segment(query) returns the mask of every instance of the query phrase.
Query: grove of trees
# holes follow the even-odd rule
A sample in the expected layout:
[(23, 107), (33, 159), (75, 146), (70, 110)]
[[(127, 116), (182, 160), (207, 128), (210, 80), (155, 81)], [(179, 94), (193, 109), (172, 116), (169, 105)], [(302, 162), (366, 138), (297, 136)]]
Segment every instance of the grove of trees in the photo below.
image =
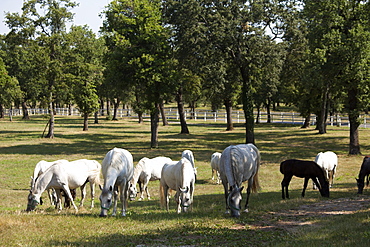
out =
[[(36, 106), (49, 107), (48, 138), (54, 137), (54, 109), (58, 106), (77, 106), (84, 118), (84, 130), (88, 129), (87, 119), (101, 107), (113, 103), (115, 109), (121, 104), (132, 106), (141, 121), (143, 112), (151, 115), (151, 147), (158, 147), (158, 126), (163, 102), (173, 101), (177, 102), (181, 125), (181, 133), (190, 133), (184, 115), (184, 104), (194, 109), (199, 104), (208, 104), (214, 111), (224, 106), (227, 112), (227, 131), (234, 129), (230, 110), (241, 104), (246, 119), (245, 132), (246, 143), (255, 143), (254, 125), (258, 118), (253, 113), (263, 108), (268, 112), (279, 103), (294, 105), (307, 120), (311, 114), (316, 114), (318, 120), (316, 126), (320, 134), (326, 133), (327, 116), (342, 113), (348, 114), (350, 125), (349, 154), (361, 154), (358, 129), (361, 123), (361, 113), (367, 112), (369, 107), (370, 72), (370, 1), (348, 0), (317, 1), (313, 0), (227, 0), (223, 1), (203, 0), (113, 0), (101, 14), (104, 22), (98, 37), (86, 26), (73, 26), (67, 30), (67, 24), (74, 21), (71, 10), (79, 4), (71, 0), (26, 0), (20, 13), (6, 13), (6, 23), (10, 31), (0, 37), (0, 117), (4, 117), (3, 108), (22, 107), (24, 119), (28, 119), (27, 108)], [(308, 127), (310, 121), (306, 121), (304, 127)]]

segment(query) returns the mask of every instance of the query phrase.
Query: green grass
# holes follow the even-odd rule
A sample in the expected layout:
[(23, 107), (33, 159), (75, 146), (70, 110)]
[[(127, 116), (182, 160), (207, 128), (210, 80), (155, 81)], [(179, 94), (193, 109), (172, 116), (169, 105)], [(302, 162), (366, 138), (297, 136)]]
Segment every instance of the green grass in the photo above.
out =
[[(0, 233), (1, 245), (8, 246), (169, 246), (191, 245), (210, 246), (368, 246), (370, 242), (370, 212), (369, 208), (347, 215), (318, 216), (305, 219), (314, 223), (291, 228), (278, 228), (263, 229), (255, 226), (277, 222), (281, 218), (271, 218), (272, 212), (284, 212), (302, 205), (340, 198), (357, 198), (355, 181), (363, 156), (348, 156), (349, 128), (328, 127), (328, 133), (320, 136), (313, 128), (301, 130), (300, 126), (260, 124), (255, 129), (256, 144), (261, 152), (263, 162), (259, 176), (262, 189), (258, 194), (253, 194), (250, 199), (250, 212), (237, 219), (231, 218), (224, 214), (225, 209), (222, 185), (217, 185), (211, 180), (210, 157), (213, 152), (222, 150), (229, 145), (243, 143), (245, 139), (245, 130), (241, 124), (236, 124), (234, 132), (225, 131), (225, 125), (218, 123), (206, 123), (202, 121), (189, 121), (190, 135), (179, 135), (180, 127), (178, 123), (170, 123), (170, 126), (159, 126), (159, 149), (150, 149), (150, 123), (138, 124), (136, 120), (107, 121), (101, 118), (99, 124), (90, 124), (88, 132), (82, 132), (82, 119), (73, 117), (56, 118), (55, 139), (46, 139), (40, 138), (47, 121), (41, 117), (32, 117), (31, 121), (22, 121), (16, 117), (11, 123), (6, 119), (0, 121)], [(159, 206), (158, 181), (148, 183), (152, 200), (129, 202), (128, 215), (124, 217), (115, 217), (99, 218), (99, 190), (96, 197), (94, 209), (89, 210), (89, 194), (84, 207), (76, 214), (71, 210), (64, 210), (60, 213), (54, 210), (44, 196), (45, 205), (39, 206), (35, 212), (25, 213), (31, 173), (38, 161), (64, 159), (72, 160), (82, 158), (95, 159), (101, 162), (107, 152), (114, 147), (124, 148), (132, 152), (135, 164), (143, 157), (167, 156), (175, 160), (179, 160), (183, 149), (191, 149), (194, 153), (198, 171), (193, 212), (179, 215), (175, 212), (175, 203), (170, 200), (170, 212), (163, 210)], [(295, 158), (313, 160), (317, 152), (331, 150), (339, 155), (339, 164), (334, 186), (331, 190), (331, 199), (324, 199), (309, 186), (305, 199), (300, 197), (303, 179), (293, 178), (290, 186), (291, 200), (281, 200), (280, 184), (282, 177), (279, 171), (280, 162), (289, 158)], [(364, 155), (370, 151), (370, 130), (360, 129), (361, 147)], [(369, 189), (365, 189), (364, 199), (370, 194)]]

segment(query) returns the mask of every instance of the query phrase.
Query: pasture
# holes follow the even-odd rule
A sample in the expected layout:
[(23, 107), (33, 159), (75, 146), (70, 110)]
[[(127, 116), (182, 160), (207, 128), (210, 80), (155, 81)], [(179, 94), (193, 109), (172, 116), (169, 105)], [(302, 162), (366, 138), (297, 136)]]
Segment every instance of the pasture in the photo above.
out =
[[(138, 124), (136, 120), (127, 120), (111, 121), (100, 119), (99, 125), (90, 123), (88, 132), (82, 132), (82, 119), (75, 117), (56, 118), (55, 139), (42, 139), (41, 135), (47, 120), (41, 117), (34, 117), (29, 121), (22, 121), (16, 117), (10, 123), (7, 118), (0, 121), (0, 237), (2, 246), (370, 246), (370, 188), (365, 187), (363, 196), (357, 195), (356, 179), (364, 156), (348, 156), (349, 129), (345, 127), (328, 127), (328, 134), (318, 135), (314, 128), (302, 129), (298, 125), (260, 124), (255, 127), (256, 145), (261, 152), (262, 162), (259, 178), (262, 189), (258, 194), (251, 194), (249, 205), (249, 213), (241, 213), (241, 218), (233, 218), (224, 214), (225, 205), (222, 185), (211, 180), (210, 157), (216, 151), (220, 152), (229, 145), (245, 142), (245, 128), (237, 123), (234, 131), (226, 132), (224, 124), (188, 121), (191, 135), (179, 135), (180, 127), (178, 123), (172, 123), (168, 126), (159, 126), (159, 149), (150, 149), (150, 123)], [(159, 195), (159, 181), (148, 183), (152, 200), (128, 201), (127, 217), (120, 216), (100, 218), (99, 188), (97, 190), (94, 209), (90, 210), (89, 196), (87, 196), (84, 207), (76, 214), (73, 208), (58, 213), (48, 202), (46, 191), (43, 196), (45, 204), (37, 207), (36, 211), (29, 213), (25, 212), (30, 181), (30, 177), (37, 162), (41, 160), (51, 161), (61, 159), (75, 160), (84, 158), (97, 160), (101, 163), (106, 153), (114, 147), (125, 148), (132, 153), (135, 166), (142, 157), (166, 156), (179, 161), (182, 150), (189, 149), (193, 151), (197, 170), (197, 180), (195, 186), (193, 212), (182, 214), (176, 214), (176, 204), (171, 196), (169, 213), (160, 208)], [(293, 178), (289, 187), (290, 200), (281, 200), (281, 181), (283, 177), (279, 170), (280, 162), (293, 158), (313, 160), (318, 152), (328, 150), (335, 151), (339, 159), (334, 185), (330, 191), (330, 198), (322, 198), (318, 191), (312, 190), (312, 184), (310, 180), (304, 199), (300, 196), (303, 185), (303, 179)], [(370, 129), (359, 129), (362, 154), (370, 154)], [(77, 204), (80, 199), (80, 191), (77, 189)], [(244, 189), (242, 206), (246, 197)]]

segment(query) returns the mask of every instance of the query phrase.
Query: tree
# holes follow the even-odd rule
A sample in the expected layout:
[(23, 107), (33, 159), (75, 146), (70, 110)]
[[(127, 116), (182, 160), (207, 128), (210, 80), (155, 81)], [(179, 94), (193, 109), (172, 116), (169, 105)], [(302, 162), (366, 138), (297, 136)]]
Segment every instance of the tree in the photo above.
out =
[[(50, 117), (49, 122), (49, 128), (47, 138), (54, 138), (54, 107), (58, 94), (58, 88), (62, 88), (63, 80), (62, 71), (65, 52), (63, 45), (65, 40), (66, 26), (66, 22), (72, 20), (73, 14), (68, 10), (77, 4), (69, 0), (28, 0), (23, 3), (22, 12), (21, 16), (17, 13), (7, 15), (7, 22), (12, 31), (10, 32), (21, 38), (16, 47), (21, 47), (24, 45), (28, 47), (35, 50), (37, 55), (32, 66), (38, 67), (34, 69), (39, 73), (34, 73), (39, 84), (45, 93), (45, 101), (48, 105)], [(37, 59), (41, 60), (41, 63), (35, 63)], [(23, 73), (30, 73), (28, 70)], [(24, 75), (19, 77), (24, 79)]]
[(360, 112), (366, 109), (369, 104), (369, 99), (368, 94), (370, 89), (369, 85), (370, 65), (370, 44), (369, 15), (370, 5), (369, 1), (347, 0), (314, 1), (306, 0), (304, 11), (309, 30), (308, 37), (311, 52), (315, 57), (321, 61), (318, 79), (325, 82), (327, 86), (323, 88), (322, 94), (324, 95), (328, 92), (328, 87), (335, 87), (336, 90), (345, 92), (345, 107), (349, 117), (350, 125), (350, 131), (349, 154), (360, 154), (359, 136), (358, 129), (361, 123)]
[[(174, 88), (171, 84), (173, 59), (171, 60), (171, 52), (168, 44), (169, 34), (162, 22), (162, 13), (160, 1), (154, 0), (122, 0), (111, 2), (105, 11), (106, 19), (103, 25), (103, 30), (107, 39), (107, 43), (115, 49), (115, 54), (118, 54), (119, 63), (116, 63), (115, 68), (119, 68), (126, 73), (121, 79), (127, 86), (121, 90), (134, 90), (135, 95), (140, 101), (140, 105), (145, 110), (149, 112), (151, 117), (151, 147), (154, 148), (158, 147), (158, 137), (159, 107), (164, 98)], [(108, 70), (110, 64), (107, 64)]]
[(69, 84), (72, 89), (72, 93), (74, 97), (74, 101), (84, 118), (83, 130), (88, 131), (88, 116), (97, 111), (99, 107), (99, 99), (96, 91), (96, 87), (101, 84), (103, 71), (102, 60), (104, 52), (104, 46), (103, 39), (97, 39), (94, 33), (86, 27), (74, 26), (68, 34), (67, 39), (68, 49), (70, 49), (68, 53), (67, 60), (65, 61), (67, 70), (65, 72), (67, 75), (66, 79), (66, 84)]
[(18, 100), (22, 97), (22, 92), (16, 78), (9, 76), (6, 70), (5, 65), (2, 59), (0, 57), (0, 111), (0, 118), (4, 118), (4, 107), (11, 108), (13, 103)]

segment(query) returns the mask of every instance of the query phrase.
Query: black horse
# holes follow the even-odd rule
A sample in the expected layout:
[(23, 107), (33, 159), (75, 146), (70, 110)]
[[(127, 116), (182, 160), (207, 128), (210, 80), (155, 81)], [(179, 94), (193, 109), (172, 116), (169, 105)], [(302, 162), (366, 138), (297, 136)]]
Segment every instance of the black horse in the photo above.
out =
[(366, 178), (367, 187), (369, 184), (370, 166), (370, 156), (365, 156), (363, 160), (359, 174), (359, 178), (358, 179), (356, 178), (358, 189), (358, 194), (362, 194), (365, 183), (365, 176)]
[(287, 198), (289, 198), (288, 189), (289, 184), (293, 176), (298, 176), (296, 177), (304, 178), (304, 185), (302, 193), (302, 197), (304, 197), (306, 188), (307, 188), (308, 180), (311, 178), (319, 190), (322, 197), (329, 197), (329, 186), (328, 182), (325, 177), (324, 173), (321, 167), (316, 163), (312, 161), (307, 161), (292, 159), (281, 162), (280, 171), (284, 176), (284, 177), (281, 183), (282, 187), (282, 198), (285, 199), (285, 193)]

